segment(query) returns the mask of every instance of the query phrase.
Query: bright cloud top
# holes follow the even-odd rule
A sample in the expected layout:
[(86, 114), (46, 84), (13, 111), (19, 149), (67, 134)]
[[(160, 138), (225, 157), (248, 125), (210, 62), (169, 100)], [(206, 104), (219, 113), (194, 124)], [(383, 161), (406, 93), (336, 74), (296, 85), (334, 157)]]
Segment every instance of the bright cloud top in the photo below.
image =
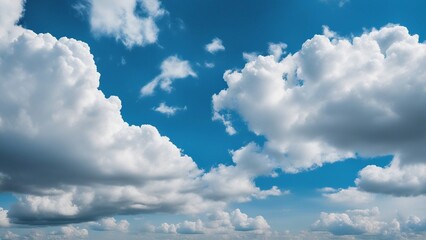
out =
[(111, 0), (90, 0), (90, 24), (93, 32), (97, 35), (113, 36), (117, 41), (121, 41), (126, 47), (130, 48), (136, 45), (141, 46), (153, 43), (157, 41), (158, 34), (159, 30), (155, 22), (156, 18), (160, 17), (166, 12), (161, 7), (160, 1), (156, 0), (123, 0), (119, 1)]
[(212, 54), (213, 54), (219, 51), (224, 51), (225, 49), (225, 48), (222, 43), (222, 40), (218, 38), (214, 38), (211, 43), (210, 43), (205, 46), (205, 50)]
[(281, 168), (288, 172), (297, 172), (348, 158), (355, 157), (357, 153), (364, 156), (396, 155), (391, 169), (397, 169), (400, 182), (395, 188), (393, 174), (395, 170), (377, 167), (368, 167), (361, 172), (358, 185), (369, 191), (378, 191), (382, 186), (389, 193), (408, 195), (424, 194), (425, 179), (422, 175), (425, 164), (426, 148), (426, 130), (423, 126), (426, 121), (426, 112), (424, 106), (426, 99), (426, 45), (419, 42), (418, 35), (410, 35), (407, 29), (402, 26), (389, 25), (378, 30), (374, 29), (351, 39), (336, 37), (328, 31), (326, 35), (316, 35), (304, 43), (300, 51), (288, 55), (279, 62), (275, 56), (260, 56), (245, 65), (241, 71), (227, 71), (224, 75), (228, 88), (213, 96), (214, 118), (223, 121), (229, 133), (234, 133), (229, 113), (235, 112), (246, 121), (250, 130), (256, 134), (265, 136), (267, 140), (263, 147), (263, 153), (274, 159)]
[(197, 77), (196, 73), (192, 69), (189, 61), (183, 60), (176, 56), (170, 56), (163, 61), (161, 65), (161, 73), (150, 82), (141, 88), (141, 96), (149, 96), (154, 94), (155, 89), (159, 86), (163, 90), (167, 92), (171, 92), (172, 88), (172, 84), (175, 79), (181, 79), (186, 78), (190, 76), (193, 77)]

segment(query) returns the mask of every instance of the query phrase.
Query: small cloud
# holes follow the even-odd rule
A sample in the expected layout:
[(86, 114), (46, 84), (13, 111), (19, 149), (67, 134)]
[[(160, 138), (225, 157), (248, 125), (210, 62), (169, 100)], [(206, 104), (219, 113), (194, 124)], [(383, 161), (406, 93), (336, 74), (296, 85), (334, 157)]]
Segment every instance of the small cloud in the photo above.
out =
[(281, 43), (269, 43), (268, 52), (271, 55), (273, 55), (276, 61), (279, 61), (282, 55), (286, 53), (286, 51), (283, 51), (287, 48), (287, 44), (283, 43), (279, 42)]
[(124, 64), (125, 66), (127, 62), (126, 61), (124, 57), (121, 57), (120, 64), (124, 66)]
[(98, 221), (99, 222), (94, 222), (90, 224), (91, 228), (92, 229), (96, 231), (114, 231), (127, 232), (130, 224), (129, 223), (127, 220), (122, 220), (118, 222), (117, 222), (115, 218), (111, 217), (107, 217), (109, 218), (104, 218)]
[(185, 105), (185, 107), (179, 107), (167, 106), (163, 101), (159, 106), (153, 109), (155, 111), (164, 114), (168, 116), (172, 116), (176, 114), (177, 112), (178, 111), (182, 111), (187, 109)]
[(248, 62), (254, 61), (257, 57), (259, 55), (255, 52), (251, 52), (247, 53), (248, 52), (243, 52), (243, 59), (247, 61)]
[(350, 2), (350, 0), (320, 0), (320, 2), (330, 4), (328, 3), (332, 4), (336, 4), (340, 7), (343, 7), (345, 4)]
[(216, 65), (212, 62), (205, 62), (204, 65), (206, 68), (214, 68), (215, 66)]
[(219, 51), (224, 51), (225, 49), (225, 48), (222, 43), (222, 40), (218, 38), (214, 38), (211, 43), (210, 43), (205, 46), (206, 51), (211, 52), (209, 53), (213, 54)]
[(159, 86), (163, 91), (169, 92), (172, 90), (171, 83), (176, 79), (181, 79), (186, 78), (190, 76), (197, 77), (196, 73), (192, 69), (189, 62), (185, 60), (182, 60), (176, 56), (170, 56), (162, 62), (161, 67), (161, 73), (157, 76), (149, 83), (142, 87), (141, 92), (141, 96), (146, 96), (153, 95), (156, 87)]

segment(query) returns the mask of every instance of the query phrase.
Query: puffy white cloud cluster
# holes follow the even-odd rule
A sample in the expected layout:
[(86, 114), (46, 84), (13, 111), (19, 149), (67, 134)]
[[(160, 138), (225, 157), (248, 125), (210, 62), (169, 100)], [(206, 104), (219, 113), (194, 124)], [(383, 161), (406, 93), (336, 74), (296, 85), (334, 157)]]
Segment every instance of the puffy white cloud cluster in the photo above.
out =
[(161, 8), (161, 2), (158, 0), (122, 0), (118, 1), (114, 0), (90, 0), (90, 9), (89, 13), (91, 29), (97, 35), (113, 36), (117, 41), (121, 41), (126, 47), (130, 48), (136, 45), (140, 46), (156, 42), (159, 30), (155, 22), (156, 19), (164, 15), (165, 10)]
[(218, 38), (214, 38), (211, 43), (210, 43), (205, 46), (205, 50), (212, 54), (213, 54), (219, 51), (224, 51), (225, 49), (225, 47), (223, 45), (222, 40)]
[(264, 198), (268, 196), (277, 196), (283, 193), (275, 186), (268, 190), (260, 190), (254, 183), (254, 179), (259, 176), (273, 176), (275, 166), (271, 160), (259, 152), (260, 150), (253, 142), (232, 153), (232, 159), (236, 166), (226, 166), (221, 164), (217, 167), (212, 169), (202, 177), (202, 181), (205, 186), (200, 188), (204, 196), (213, 199), (222, 199), (233, 200), (242, 202), (247, 201), (253, 198)]
[[(358, 187), (366, 191), (380, 193), (389, 194), (397, 196), (411, 196), (426, 195), (426, 163), (401, 164), (399, 158), (393, 160), (391, 165), (383, 168), (374, 165), (370, 165), (366, 167), (359, 172), (359, 176), (355, 181)], [(426, 142), (425, 147), (426, 149)]]
[(29, 232), (22, 234), (23, 233), (17, 234), (11, 231), (8, 231), (3, 234), (1, 239), (10, 240), (69, 240), (85, 239), (88, 237), (89, 233), (87, 229), (76, 227), (72, 225), (68, 225), (59, 228), (59, 230), (46, 233), (46, 232), (38, 230)]
[(254, 218), (248, 217), (248, 215), (240, 211), (240, 209), (236, 209), (231, 212), (221, 211), (217, 211), (212, 214), (209, 214), (205, 222), (199, 219), (195, 221), (185, 221), (181, 223), (175, 224), (164, 223), (154, 229), (157, 232), (163, 233), (196, 234), (218, 234), (231, 233), (235, 231), (240, 231), (251, 232), (257, 234), (262, 234), (269, 233), (270, 227), (266, 220), (261, 216), (257, 216)]
[(146, 96), (153, 95), (155, 90), (159, 86), (163, 90), (169, 92), (172, 90), (171, 83), (176, 79), (181, 79), (186, 78), (190, 76), (193, 77), (197, 77), (196, 73), (193, 71), (189, 62), (185, 60), (181, 60), (178, 56), (170, 56), (163, 61), (161, 65), (161, 73), (150, 82), (141, 88), (141, 96)]
[(64, 226), (60, 228), (60, 231), (51, 233), (49, 239), (56, 239), (55, 234), (58, 238), (57, 239), (81, 239), (88, 237), (89, 234), (87, 229), (80, 229), (80, 228), (70, 225), (68, 226)]
[(8, 215), (8, 210), (6, 210), (0, 207), (0, 227), (6, 227), (10, 226), (10, 222), (7, 213)]
[(343, 213), (329, 213), (321, 212), (320, 219), (315, 222), (313, 226), (313, 230), (328, 231), (335, 235), (377, 235), (393, 233), (400, 231), (400, 224), (395, 220), (390, 223), (387, 223), (379, 220), (378, 217), (380, 213), (378, 208), (374, 208), (370, 209), (366, 209), (348, 210)]
[(346, 189), (336, 189), (328, 188), (322, 189), (323, 194), (322, 195), (327, 198), (333, 202), (340, 203), (348, 203), (357, 204), (368, 203), (374, 200), (374, 195), (366, 192), (361, 191), (360, 192), (358, 188), (354, 187), (350, 187)]
[[(237, 156), (244, 151), (234, 152), (234, 161), (236, 165), (215, 167), (207, 173), (200, 169), (190, 157), (183, 154), (167, 137), (161, 136), (157, 129), (151, 125), (133, 126), (125, 122), (120, 114), (121, 105), (120, 98), (113, 96), (107, 97), (99, 89), (99, 74), (87, 44), (73, 39), (65, 38), (57, 39), (49, 34), (38, 34), (14, 25), (17, 20), (5, 22), (1, 28), (6, 34), (0, 38), (0, 160), (0, 190), (18, 194), (18, 200), (8, 212), (1, 211), (12, 223), (37, 224), (61, 224), (91, 221), (119, 214), (133, 214), (149, 212), (171, 212), (194, 213), (223, 208), (229, 202), (247, 200), (254, 197), (260, 198), (281, 193), (276, 187), (264, 191), (255, 186), (254, 179), (257, 174), (268, 174), (270, 168), (249, 171), (250, 166), (257, 167), (258, 155), (251, 155), (252, 159), (241, 159)], [(187, 64), (172, 56), (163, 66), (162, 84), (168, 87), (167, 80), (187, 74), (195, 75), (191, 71), (175, 69), (176, 65), (186, 69)], [(22, 2), (14, 1), (19, 12), (12, 15), (19, 18)], [(229, 178), (229, 182), (222, 181)], [(216, 192), (212, 188), (221, 190)]]
[(383, 219), (378, 208), (375, 207), (370, 209), (364, 209), (348, 210), (342, 213), (328, 213), (322, 212), (320, 215), (320, 219), (315, 222), (312, 226), (312, 230), (317, 231), (324, 231), (332, 233), (334, 235), (359, 235), (368, 236), (380, 239), (413, 239), (423, 235), (426, 230), (426, 219), (422, 219), (416, 216), (409, 216), (407, 219), (400, 216), (389, 221), (383, 220)]
[(94, 222), (90, 224), (91, 229), (98, 231), (114, 231), (127, 232), (129, 228), (130, 223), (126, 220), (121, 220), (117, 222), (117, 220), (116, 219), (112, 217), (107, 217), (109, 218), (104, 218), (99, 220), (98, 222)]
[(324, 35), (317, 35), (306, 41), (298, 52), (288, 55), (279, 62), (275, 56), (259, 56), (246, 64), (241, 71), (225, 71), (224, 78), (228, 87), (213, 96), (214, 119), (223, 121), (228, 133), (235, 134), (236, 130), (232, 127), (231, 114), (235, 112), (247, 123), (249, 130), (267, 139), (261, 152), (275, 161), (285, 172), (296, 172), (357, 156), (380, 156), (392, 154), (395, 158), (390, 166), (383, 168), (372, 165), (361, 171), (357, 184), (366, 191), (388, 193), (396, 195), (412, 195), (425, 194), (426, 182), (424, 176), (426, 149), (426, 113), (425, 109), (426, 95), (426, 44), (420, 43), (418, 35), (411, 35), (404, 26), (388, 25), (378, 30), (373, 29), (350, 39), (339, 37), (326, 27)]

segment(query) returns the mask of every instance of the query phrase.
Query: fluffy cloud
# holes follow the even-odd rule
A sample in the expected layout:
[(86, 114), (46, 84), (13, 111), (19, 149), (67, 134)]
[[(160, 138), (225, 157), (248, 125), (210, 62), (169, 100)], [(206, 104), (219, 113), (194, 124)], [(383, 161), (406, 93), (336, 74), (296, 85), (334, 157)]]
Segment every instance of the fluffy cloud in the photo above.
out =
[(264, 234), (269, 232), (270, 226), (262, 216), (257, 216), (254, 218), (248, 217), (248, 215), (240, 211), (240, 209), (236, 209), (231, 212), (219, 211), (209, 214), (205, 222), (199, 219), (195, 221), (185, 221), (181, 223), (175, 224), (164, 223), (154, 229), (157, 232), (163, 233), (196, 234), (222, 234), (224, 233), (229, 234), (235, 231), (240, 231), (251, 232), (257, 234)]
[(330, 188), (325, 189), (323, 189), (327, 191), (323, 191), (323, 196), (327, 198), (333, 202), (342, 203), (346, 203), (359, 204), (371, 202), (374, 198), (375, 197), (371, 194), (366, 192), (360, 191), (356, 188), (354, 187), (350, 187), (346, 189), (328, 189)]
[[(133, 126), (125, 122), (120, 114), (121, 105), (120, 98), (113, 96), (107, 97), (98, 88), (100, 75), (97, 70), (87, 44), (73, 39), (65, 38), (57, 39), (49, 34), (38, 34), (18, 26), (6, 25), (0, 28), (9, 30), (0, 40), (0, 159), (0, 191), (16, 193), (18, 199), (8, 212), (2, 211), (3, 216), (14, 223), (42, 225), (92, 221), (118, 214), (134, 214), (150, 212), (170, 212), (195, 213), (223, 208), (228, 202), (245, 200), (255, 197), (261, 198), (281, 193), (276, 187), (263, 191), (254, 185), (255, 174), (268, 174), (270, 167), (249, 171), (243, 170), (256, 166), (257, 155), (252, 159), (240, 159), (238, 150), (234, 154), (235, 166), (221, 166), (206, 173), (198, 167), (190, 157), (183, 154), (167, 137), (161, 136), (157, 129), (151, 125)], [(162, 66), (161, 85), (168, 86), (167, 81), (185, 75), (194, 75), (187, 62), (171, 57)], [(224, 177), (242, 180), (242, 190), (235, 180), (228, 187), (228, 182), (223, 182), (223, 187), (218, 184)], [(216, 193), (210, 188), (221, 189)], [(14, 24), (17, 20), (3, 24)]]
[(160, 1), (156, 0), (123, 0), (119, 1), (111, 0), (90, 0), (90, 23), (92, 31), (96, 34), (110, 36), (114, 37), (117, 41), (121, 41), (126, 47), (130, 48), (135, 45), (139, 45), (139, 46), (156, 42), (159, 30), (155, 22), (156, 18), (161, 16), (166, 12), (161, 7)]
[(91, 229), (98, 231), (114, 231), (127, 232), (130, 224), (129, 223), (127, 220), (122, 220), (118, 222), (117, 222), (115, 218), (111, 217), (107, 217), (109, 218), (104, 218), (96, 222), (90, 224)]
[(202, 176), (202, 184), (206, 185), (201, 187), (202, 195), (212, 199), (227, 199), (241, 202), (248, 201), (253, 198), (264, 198), (268, 196), (275, 196), (280, 195), (283, 193), (275, 186), (268, 190), (260, 190), (254, 183), (254, 179), (259, 176), (273, 176), (275, 166), (272, 161), (265, 156), (259, 153), (259, 148), (255, 144), (251, 143), (246, 146), (232, 153), (232, 159), (236, 166), (226, 166), (221, 164), (217, 167), (212, 169), (207, 173)]
[(7, 213), (8, 215), (8, 210), (4, 210), (3, 208), (0, 208), (0, 227), (6, 227), (10, 226), (10, 222)]
[[(422, 127), (426, 121), (426, 113), (424, 106), (426, 99), (426, 71), (423, 67), (426, 63), (426, 45), (419, 42), (418, 35), (410, 35), (407, 29), (402, 26), (388, 25), (378, 30), (374, 29), (352, 39), (338, 38), (328, 30), (324, 35), (317, 35), (303, 44), (302, 49), (278, 62), (274, 56), (260, 56), (246, 64), (242, 71), (226, 71), (224, 75), (228, 88), (213, 96), (214, 119), (223, 121), (229, 133), (234, 133), (230, 115), (235, 112), (247, 123), (249, 129), (256, 134), (265, 136), (267, 140), (262, 149), (263, 154), (276, 161), (285, 172), (297, 172), (348, 158), (355, 157), (357, 153), (363, 156), (379, 156), (391, 154), (395, 156), (393, 167), (398, 158), (399, 177), (396, 181), (387, 169), (369, 167), (360, 173), (359, 186), (366, 186), (364, 190), (377, 191), (379, 184), (391, 190), (393, 182), (400, 181), (397, 191), (418, 194), (420, 186), (426, 185), (421, 176), (422, 170), (407, 166), (425, 166), (426, 143), (426, 128)], [(373, 184), (378, 187), (366, 187)]]
[(359, 176), (355, 181), (358, 187), (364, 191), (388, 194), (399, 196), (409, 196), (426, 195), (426, 164), (422, 163), (410, 164), (401, 165), (398, 158), (393, 160), (391, 165), (383, 168), (374, 165), (370, 165), (366, 167), (359, 172)]
[(80, 229), (80, 228), (69, 225), (70, 226), (65, 226), (60, 228), (60, 231), (50, 234), (51, 236), (53, 235), (57, 235), (58, 237), (58, 239), (82, 239), (87, 237), (88, 235), (88, 230), (86, 229)]
[(225, 49), (225, 48), (222, 43), (222, 40), (218, 38), (214, 38), (211, 43), (210, 43), (205, 46), (205, 50), (212, 54), (213, 54), (219, 51), (224, 51)]
[(77, 227), (71, 225), (60, 227), (58, 231), (54, 231), (47, 233), (43, 231), (38, 230), (29, 232), (21, 235), (8, 231), (2, 235), (2, 239), (9, 240), (65, 240), (70, 239), (74, 240), (79, 239), (85, 239), (88, 237), (89, 233), (87, 229)]
[(410, 216), (406, 218), (399, 216), (390, 220), (384, 220), (378, 208), (375, 207), (370, 209), (364, 209), (348, 210), (342, 213), (328, 213), (322, 212), (319, 219), (312, 226), (312, 230), (317, 231), (326, 231), (339, 236), (343, 235), (364, 236), (368, 236), (375, 239), (421, 239), (426, 229), (426, 219), (422, 219), (416, 216)]
[(186, 78), (190, 76), (193, 77), (197, 77), (196, 73), (192, 69), (189, 62), (185, 60), (182, 60), (176, 56), (170, 56), (163, 61), (161, 65), (161, 73), (150, 82), (141, 88), (141, 96), (148, 96), (154, 94), (155, 89), (158, 85), (163, 90), (169, 92), (172, 90), (171, 83), (176, 79), (181, 79)]
[[(282, 55), (286, 53), (285, 50), (287, 48), (287, 44), (283, 43), (269, 43), (268, 49), (268, 53), (273, 56), (276, 61), (278, 61), (280, 60)], [(254, 61), (254, 58), (253, 59)]]
[(177, 107), (165, 105), (167, 104), (163, 102), (157, 107), (153, 110), (166, 115), (168, 116), (172, 116), (175, 115), (177, 111), (186, 110), (186, 107)]
[(0, 26), (3, 26), (0, 30), (0, 37), (4, 37), (4, 34), (6, 34), (7, 30), (14, 26), (14, 25), (19, 19), (21, 15), (23, 7), (23, 3), (22, 1), (18, 1), (0, 0), (0, 6), (3, 6), (0, 10)]
[(328, 231), (335, 235), (377, 235), (393, 233), (400, 231), (400, 224), (395, 220), (390, 223), (388, 223), (378, 220), (378, 217), (380, 213), (378, 208), (374, 208), (370, 209), (366, 209), (348, 210), (344, 213), (329, 213), (321, 212), (320, 219), (315, 222), (313, 226), (313, 230), (324, 231)]

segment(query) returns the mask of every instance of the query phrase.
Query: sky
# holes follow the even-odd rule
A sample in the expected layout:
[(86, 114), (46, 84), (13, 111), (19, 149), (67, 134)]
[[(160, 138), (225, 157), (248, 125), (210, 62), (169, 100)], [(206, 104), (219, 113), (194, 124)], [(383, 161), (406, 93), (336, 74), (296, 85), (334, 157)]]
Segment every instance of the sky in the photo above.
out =
[(243, 1), (209, 0), (0, 0), (0, 239), (426, 239), (426, 27), (426, 1), (366, 0), (247, 0)]

